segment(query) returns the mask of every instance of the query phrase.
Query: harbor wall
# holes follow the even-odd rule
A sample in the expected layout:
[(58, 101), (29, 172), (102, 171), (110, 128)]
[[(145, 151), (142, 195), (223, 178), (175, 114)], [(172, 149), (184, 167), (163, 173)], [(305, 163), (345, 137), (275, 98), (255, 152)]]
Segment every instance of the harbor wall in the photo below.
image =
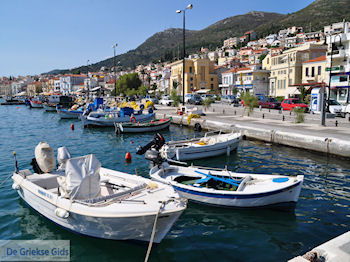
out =
[(195, 123), (199, 123), (203, 129), (210, 130), (220, 130), (227, 132), (237, 131), (239, 132), (248, 139), (252, 139), (299, 148), (320, 152), (327, 154), (341, 156), (346, 158), (350, 158), (350, 141), (331, 137), (309, 135), (293, 132), (293, 130), (287, 132), (279, 130), (272, 129), (268, 127), (259, 127), (259, 128), (243, 125), (245, 124), (230, 124), (212, 120), (204, 119), (200, 119), (192, 118), (189, 124), (186, 116), (182, 116), (165, 114), (157, 114), (157, 117), (161, 118), (166, 117), (172, 117), (174, 124), (177, 124), (194, 127)]

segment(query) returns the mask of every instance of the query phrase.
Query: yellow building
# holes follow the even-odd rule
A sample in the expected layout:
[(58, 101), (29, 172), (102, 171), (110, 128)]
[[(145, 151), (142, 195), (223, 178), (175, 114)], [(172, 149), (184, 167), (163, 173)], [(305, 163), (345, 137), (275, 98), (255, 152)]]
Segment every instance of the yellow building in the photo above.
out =
[(310, 84), (320, 84), (327, 83), (329, 76), (328, 78), (328, 74), (326, 71), (327, 63), (327, 59), (325, 55), (320, 57), (303, 62), (302, 67), (302, 83), (303, 85)]
[[(199, 93), (218, 92), (218, 78), (215, 72), (214, 67), (214, 63), (207, 58), (196, 58), (194, 59), (186, 59), (185, 64), (185, 94), (192, 93), (194, 92)], [(183, 62), (184, 61), (180, 60), (170, 64), (171, 69), (170, 84), (170, 90), (173, 90), (177, 85), (177, 94), (182, 95), (182, 90)]]
[(274, 96), (278, 96), (287, 98), (301, 93), (298, 90), (297, 85), (302, 84), (302, 68), (303, 62), (322, 56), (326, 54), (326, 48), (324, 45), (316, 44), (306, 44), (299, 47), (290, 49), (285, 51), (281, 54), (276, 56), (271, 57), (271, 67), (269, 95)]

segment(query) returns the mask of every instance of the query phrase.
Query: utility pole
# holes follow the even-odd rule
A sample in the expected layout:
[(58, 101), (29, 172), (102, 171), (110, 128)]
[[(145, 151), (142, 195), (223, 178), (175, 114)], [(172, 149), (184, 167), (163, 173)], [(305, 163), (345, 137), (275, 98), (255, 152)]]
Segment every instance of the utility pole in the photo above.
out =
[(117, 86), (116, 81), (116, 48), (118, 45), (117, 43), (112, 46), (112, 47), (114, 51), (114, 56), (113, 60), (114, 68), (113, 66), (114, 70), (114, 78), (115, 84), (114, 82), (115, 92), (118, 90), (116, 90)]

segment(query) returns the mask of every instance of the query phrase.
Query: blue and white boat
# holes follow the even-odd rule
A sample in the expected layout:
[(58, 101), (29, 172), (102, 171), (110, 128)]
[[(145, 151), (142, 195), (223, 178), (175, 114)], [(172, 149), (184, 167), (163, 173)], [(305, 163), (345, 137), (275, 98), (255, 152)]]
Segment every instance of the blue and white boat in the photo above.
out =
[(83, 108), (80, 108), (76, 110), (67, 109), (65, 108), (61, 108), (57, 107), (56, 110), (58, 114), (61, 119), (79, 119), (82, 115), (84, 112)]
[(84, 127), (89, 126), (112, 127), (114, 127), (116, 123), (135, 122), (144, 122), (149, 121), (155, 118), (155, 113), (152, 112), (147, 114), (143, 114), (142, 111), (134, 112), (133, 108), (122, 108), (118, 111), (99, 111), (91, 112), (87, 114), (84, 113), (81, 117), (82, 122)]
[(171, 185), (181, 196), (190, 200), (204, 204), (227, 207), (260, 207), (290, 203), (296, 203), (299, 197), (304, 177), (302, 175), (294, 176), (273, 175), (265, 174), (258, 174), (236, 173), (226, 170), (213, 169), (193, 166), (189, 167), (177, 166), (170, 165), (166, 162), (159, 164), (159, 161), (150, 171), (151, 178), (156, 181)]

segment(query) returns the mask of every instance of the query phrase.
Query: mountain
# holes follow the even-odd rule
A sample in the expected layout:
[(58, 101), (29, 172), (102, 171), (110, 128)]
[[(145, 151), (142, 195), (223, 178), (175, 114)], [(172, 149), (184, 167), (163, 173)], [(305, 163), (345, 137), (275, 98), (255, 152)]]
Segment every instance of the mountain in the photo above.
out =
[[(241, 36), (244, 32), (255, 29), (259, 24), (277, 20), (285, 16), (277, 13), (255, 12), (251, 12), (244, 15), (240, 15), (227, 18), (217, 22), (202, 30), (196, 31), (190, 30), (186, 30), (186, 52), (191, 53), (197, 51), (202, 47), (209, 47), (212, 49), (222, 45), (222, 41), (232, 36)], [(124, 68), (129, 67), (133, 67), (139, 64), (146, 64), (153, 61), (164, 60), (169, 60), (175, 57), (182, 57), (182, 29), (176, 28), (172, 28), (161, 32), (156, 33), (135, 49), (131, 50), (124, 54), (116, 56), (116, 62), (120, 61), (120, 63)], [(89, 65), (89, 70), (98, 70), (102, 67), (109, 67), (113, 66), (113, 57), (91, 65)], [(82, 66), (71, 70), (72, 72), (77, 71), (86, 72), (86, 66)]]
[(278, 21), (273, 23), (267, 23), (260, 26), (256, 28), (257, 33), (261, 35), (266, 35), (270, 33), (275, 33), (282, 29), (292, 26), (299, 26), (303, 27), (306, 32), (310, 31), (314, 31), (323, 30), (324, 25), (330, 25), (330, 24), (342, 21), (344, 19), (348, 21), (350, 20), (350, 0), (316, 0), (308, 6), (294, 13), (289, 14)]
[[(217, 46), (222, 46), (223, 40), (235, 36), (240, 36), (245, 32), (251, 30), (255, 30), (259, 36), (265, 36), (271, 33), (275, 33), (282, 29), (292, 26), (303, 26), (306, 32), (310, 30), (314, 31), (323, 29), (323, 26), (336, 22), (342, 21), (343, 19), (350, 20), (350, 0), (316, 0), (308, 6), (296, 12), (285, 15), (273, 13), (255, 11), (242, 15), (229, 17), (213, 24), (201, 30), (196, 31), (186, 30), (186, 47), (189, 54), (197, 51), (202, 47), (207, 47), (214, 50)], [(146, 40), (145, 42), (135, 49), (116, 57), (116, 61), (120, 61), (120, 65), (125, 68), (134, 66), (140, 64), (146, 64), (153, 61), (166, 60), (181, 57), (182, 43), (182, 29), (173, 28), (155, 34)], [(99, 70), (102, 66), (109, 67), (113, 66), (113, 57), (89, 66), (89, 70)], [(86, 66), (71, 69), (71, 72), (86, 72)]]

